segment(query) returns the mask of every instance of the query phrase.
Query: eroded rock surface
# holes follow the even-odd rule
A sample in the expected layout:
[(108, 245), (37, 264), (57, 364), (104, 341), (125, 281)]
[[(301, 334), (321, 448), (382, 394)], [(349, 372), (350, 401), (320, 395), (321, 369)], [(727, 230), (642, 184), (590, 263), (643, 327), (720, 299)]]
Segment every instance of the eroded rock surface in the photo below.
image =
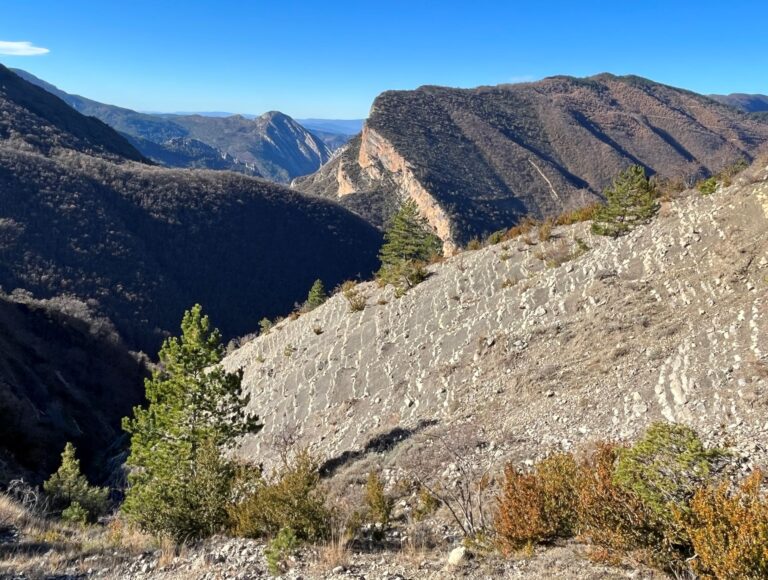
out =
[[(732, 443), (747, 464), (765, 460), (768, 419), (766, 392), (768, 385), (768, 210), (767, 168), (746, 173), (736, 184), (707, 198), (693, 191), (664, 204), (654, 222), (618, 240), (593, 236), (586, 224), (557, 229), (550, 241), (539, 242), (536, 234), (451, 258), (434, 267), (430, 278), (398, 300), (391, 289), (368, 283), (359, 287), (368, 299), (363, 312), (352, 312), (340, 293), (321, 307), (293, 321), (287, 321), (231, 354), (224, 363), (230, 369), (243, 368), (253, 407), (264, 417), (264, 432), (245, 441), (240, 453), (254, 460), (271, 462), (275, 441), (288, 435), (307, 445), (338, 466), (354, 464), (370, 452), (388, 450), (387, 459), (395, 468), (420, 459), (425, 467), (435, 435), (456, 445), (465, 441), (480, 462), (522, 461), (603, 438), (634, 438), (651, 420), (666, 419), (691, 424), (709, 441)], [(567, 253), (575, 257), (554, 268), (547, 266)], [(436, 474), (446, 466), (439, 460), (429, 469)]]

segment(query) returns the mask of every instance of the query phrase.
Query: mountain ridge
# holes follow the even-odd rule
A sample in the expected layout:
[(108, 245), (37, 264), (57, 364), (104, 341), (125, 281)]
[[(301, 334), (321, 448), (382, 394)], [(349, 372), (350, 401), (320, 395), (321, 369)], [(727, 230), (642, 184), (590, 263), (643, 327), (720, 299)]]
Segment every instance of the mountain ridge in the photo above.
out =
[[(284, 314), (303, 298), (314, 280), (321, 277), (330, 287), (350, 278), (369, 275), (377, 268), (381, 233), (332, 201), (313, 198), (269, 182), (229, 172), (169, 169), (128, 160), (112, 152), (126, 146), (135, 159), (143, 159), (120, 135), (99, 121), (80, 114), (49, 93), (0, 68), (4, 75), (0, 90), (0, 189), (3, 204), (0, 216), (0, 284), (8, 291), (22, 287), (41, 300), (67, 293), (84, 300), (96, 299), (98, 313), (110, 317), (128, 346), (154, 353), (165, 334), (176, 329), (184, 310), (197, 302), (203, 304), (228, 338), (256, 330), (259, 319)], [(68, 125), (62, 128), (25, 108), (30, 94), (42, 100), (31, 103), (41, 111), (53, 110), (66, 115)], [(99, 127), (99, 141), (82, 128)]]
[[(322, 140), (282, 113), (270, 112), (253, 118), (237, 115), (223, 117), (217, 116), (140, 113), (126, 108), (105, 104), (77, 95), (69, 94), (23, 70), (14, 69), (21, 77), (62, 99), (79, 112), (99, 119), (121, 133), (133, 138), (144, 154), (164, 165), (170, 159), (177, 159), (177, 153), (166, 145), (170, 140), (182, 138), (195, 139), (219, 150), (223, 158), (226, 154), (233, 159), (223, 168), (261, 176), (280, 183), (287, 183), (294, 177), (313, 172), (330, 157), (330, 151)], [(186, 159), (171, 167), (199, 166), (209, 169), (222, 169), (220, 162), (205, 163), (211, 156), (204, 155), (193, 159)]]
[[(559, 76), (529, 83), (462, 89), (428, 86), (411, 91), (386, 91), (376, 98), (361, 135), (352, 140), (344, 151), (314, 174), (294, 180), (293, 186), (301, 191), (338, 199), (345, 205), (351, 193), (359, 205), (356, 210), (373, 223), (381, 222), (380, 206), (396, 207), (400, 199), (412, 198), (450, 251), (491, 232), (513, 225), (527, 215), (540, 219), (601, 199), (602, 192), (618, 172), (633, 163), (645, 166), (650, 173), (668, 179), (698, 180), (740, 160), (750, 161), (758, 148), (768, 142), (768, 124), (696, 93), (660, 84), (640, 77), (603, 74), (587, 78)], [(373, 217), (366, 212), (366, 199), (376, 207)]]
[(735, 107), (746, 112), (755, 113), (768, 112), (768, 96), (759, 94), (732, 93), (727, 95), (708, 95), (712, 98), (724, 104)]

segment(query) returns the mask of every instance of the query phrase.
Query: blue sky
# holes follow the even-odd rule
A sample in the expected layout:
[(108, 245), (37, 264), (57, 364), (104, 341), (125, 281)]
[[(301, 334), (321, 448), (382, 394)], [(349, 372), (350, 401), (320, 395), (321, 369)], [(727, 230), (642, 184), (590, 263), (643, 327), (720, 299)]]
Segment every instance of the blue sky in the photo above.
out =
[[(408, 89), (427, 84), (467, 87), (530, 80), (556, 74), (584, 76), (601, 72), (630, 73), (704, 93), (750, 92), (768, 94), (768, 2), (660, 1), (455, 1), (392, 0), (300, 2), (296, 1), (170, 0), (95, 1), (77, 0), (2, 0), (0, 23), (0, 63), (25, 69), (67, 91), (105, 102), (149, 111), (221, 111), (256, 113), (277, 109), (296, 117), (354, 118), (366, 116), (375, 95), (387, 89)], [(2, 52), (34, 52), (34, 47), (49, 49), (45, 55), (13, 56)], [(30, 42), (32, 47), (3, 43)]]

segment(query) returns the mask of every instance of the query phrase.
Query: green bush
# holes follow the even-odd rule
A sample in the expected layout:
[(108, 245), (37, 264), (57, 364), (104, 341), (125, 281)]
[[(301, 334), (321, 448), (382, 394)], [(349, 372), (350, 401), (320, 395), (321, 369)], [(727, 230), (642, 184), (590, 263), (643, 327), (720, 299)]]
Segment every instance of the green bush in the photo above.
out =
[(265, 555), (270, 573), (276, 576), (279, 575), (287, 570), (286, 560), (296, 552), (300, 544), (295, 532), (290, 528), (284, 528), (271, 540), (265, 550)]
[(417, 503), (413, 511), (413, 515), (414, 521), (418, 522), (423, 520), (436, 512), (441, 504), (440, 500), (432, 493), (427, 488), (420, 486), (417, 493)]
[(43, 484), (44, 490), (50, 499), (52, 508), (61, 513), (62, 517), (71, 521), (94, 521), (106, 512), (108, 503), (108, 488), (90, 486), (85, 476), (81, 473), (79, 460), (77, 459), (75, 447), (69, 441), (65, 446), (62, 456), (62, 463), (58, 470)]
[(235, 477), (235, 466), (222, 452), (232, 447), (240, 436), (260, 430), (259, 418), (247, 410), (249, 397), (242, 389), (242, 372), (228, 373), (219, 364), (224, 353), (219, 332), (211, 327), (207, 316), (203, 316), (198, 304), (184, 314), (181, 337), (166, 339), (159, 356), (161, 365), (145, 383), (148, 408), (135, 407), (133, 418), (124, 420), (124, 429), (131, 434), (131, 450), (126, 464), (131, 468), (123, 511), (144, 530), (181, 541), (208, 536), (221, 530), (228, 521), (228, 509)]
[(650, 221), (658, 210), (657, 195), (654, 185), (647, 179), (644, 168), (638, 165), (633, 165), (618, 175), (614, 180), (612, 186), (605, 190), (606, 203), (595, 211), (593, 217), (592, 230), (595, 234), (617, 237), (633, 230), (636, 226)]
[(259, 334), (264, 335), (268, 334), (271, 329), (274, 323), (269, 319), (265, 317), (259, 321)]
[(393, 498), (387, 495), (384, 490), (384, 485), (376, 472), (372, 470), (369, 474), (365, 488), (364, 499), (369, 514), (373, 522), (378, 523), (385, 527), (389, 525), (394, 503)]
[(489, 235), (485, 242), (486, 245), (494, 245), (499, 243), (505, 240), (505, 235), (507, 232), (507, 230), (499, 230), (494, 232)]
[(328, 297), (322, 280), (317, 279), (313, 284), (310, 290), (305, 304), (305, 308), (307, 311), (311, 311), (324, 303)]
[(684, 511), (698, 488), (709, 482), (725, 452), (718, 449), (707, 450), (694, 429), (683, 425), (661, 422), (650, 425), (645, 434), (632, 447), (620, 450), (615, 469), (614, 479), (615, 483), (635, 493), (656, 516), (671, 525), (673, 521), (672, 508)]
[(430, 229), (426, 219), (421, 215), (415, 201), (407, 200), (393, 218), (385, 234), (385, 242), (379, 254), (381, 265), (377, 277), (381, 283), (394, 285), (401, 294), (426, 278), (425, 264), (434, 258), (442, 255), (442, 241)]
[(233, 533), (240, 536), (256, 538), (274, 536), (284, 529), (291, 529), (299, 540), (317, 541), (325, 537), (328, 531), (330, 516), (329, 510), (325, 506), (325, 496), (318, 487), (319, 481), (318, 463), (307, 450), (298, 452), (292, 460), (286, 462), (268, 482), (263, 479), (253, 482), (250, 488), (230, 510), (230, 519)]
[(701, 194), (706, 195), (711, 195), (717, 191), (718, 183), (717, 179), (714, 177), (710, 177), (710, 178), (703, 180), (698, 183), (697, 188)]
[(234, 468), (231, 462), (224, 458), (212, 441), (205, 441), (193, 455), (188, 449), (178, 455), (170, 455), (164, 448), (156, 459), (163, 462), (163, 467), (157, 466), (152, 467), (153, 479), (142, 482), (140, 487), (129, 488), (130, 493), (123, 508), (131, 520), (150, 533), (169, 537), (178, 542), (210, 536), (224, 529), (228, 521), (228, 509), (230, 505), (231, 490), (234, 480)]
[(394, 286), (398, 297), (403, 295), (409, 289), (417, 285), (426, 279), (428, 275), (427, 271), (423, 263), (408, 260), (392, 264), (382, 266), (377, 275), (380, 284), (385, 285), (390, 284)]
[(74, 524), (84, 526), (90, 521), (91, 517), (89, 513), (79, 502), (75, 501), (70, 504), (67, 508), (62, 511), (61, 516), (61, 520)]

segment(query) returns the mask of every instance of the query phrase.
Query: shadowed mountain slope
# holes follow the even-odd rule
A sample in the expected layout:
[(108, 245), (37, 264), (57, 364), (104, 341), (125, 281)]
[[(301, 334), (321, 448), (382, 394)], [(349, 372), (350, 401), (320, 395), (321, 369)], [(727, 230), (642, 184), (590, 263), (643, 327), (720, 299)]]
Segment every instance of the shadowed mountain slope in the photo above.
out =
[(120, 420), (143, 398), (142, 378), (146, 375), (144, 364), (127, 350), (108, 321), (94, 317), (86, 304), (68, 296), (46, 301), (36, 301), (29, 298), (0, 296), (0, 440), (0, 485), (21, 475), (32, 479), (46, 477), (58, 467), (61, 452), (67, 440), (74, 442), (85, 465), (103, 464), (112, 445), (121, 432)]
[[(768, 140), (768, 124), (703, 96), (636, 77), (618, 77), (606, 74), (590, 78), (552, 77), (539, 82), (472, 89), (456, 89), (428, 86), (412, 91), (388, 91), (376, 98), (361, 136), (352, 140), (343, 153), (311, 176), (295, 180), (294, 186), (303, 191), (343, 199), (350, 194), (366, 194), (374, 208), (395, 205), (407, 196), (415, 200), (449, 250), (471, 239), (514, 224), (525, 214), (540, 218), (596, 200), (619, 170), (636, 163), (665, 178), (694, 180), (711, 174), (739, 160), (751, 160), (756, 150)], [(380, 211), (365, 212), (365, 204), (358, 203), (355, 209), (375, 223), (380, 222)]]
[[(8, 291), (22, 287), (42, 299), (65, 293), (98, 302), (98, 311), (112, 319), (129, 346), (154, 352), (164, 332), (176, 329), (183, 311), (198, 301), (228, 337), (253, 332), (262, 317), (283, 314), (304, 298), (314, 279), (321, 278), (329, 288), (348, 278), (368, 275), (379, 265), (376, 255), (382, 239), (379, 232), (360, 218), (332, 202), (306, 196), (271, 183), (226, 172), (173, 170), (122, 161), (112, 155), (94, 156), (91, 152), (118, 150), (111, 143), (126, 145), (124, 140), (111, 129), (64, 106), (59, 99), (17, 78), (10, 78), (19, 90), (0, 94), (0, 283)], [(44, 100), (41, 115), (50, 109), (67, 111), (71, 132), (67, 132), (26, 106), (28, 93)], [(77, 137), (95, 122), (106, 132), (99, 141)]]
[(0, 64), (0, 139), (21, 145), (26, 140), (30, 145), (46, 153), (55, 148), (66, 148), (77, 149), (85, 152), (140, 161), (145, 158), (125, 139), (100, 120), (78, 114), (58, 98), (52, 98), (48, 92), (32, 84), (25, 81)]

